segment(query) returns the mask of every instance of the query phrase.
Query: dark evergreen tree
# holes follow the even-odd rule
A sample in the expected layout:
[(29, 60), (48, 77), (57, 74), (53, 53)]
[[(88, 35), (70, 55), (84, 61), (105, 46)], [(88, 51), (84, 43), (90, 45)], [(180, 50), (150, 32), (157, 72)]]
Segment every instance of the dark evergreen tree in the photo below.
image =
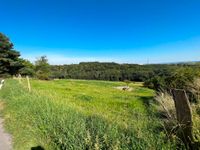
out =
[(23, 67), (24, 66), (20, 63), (19, 59), (20, 53), (13, 49), (13, 45), (10, 41), (9, 38), (4, 35), (5, 34), (0, 33), (0, 76), (4, 76), (17, 74), (19, 69)]

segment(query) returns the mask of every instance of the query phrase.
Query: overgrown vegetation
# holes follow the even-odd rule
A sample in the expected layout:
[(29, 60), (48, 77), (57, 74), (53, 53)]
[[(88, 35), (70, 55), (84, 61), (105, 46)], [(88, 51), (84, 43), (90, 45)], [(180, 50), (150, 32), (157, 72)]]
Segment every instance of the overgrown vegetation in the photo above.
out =
[[(171, 95), (167, 92), (159, 92), (156, 96), (155, 98), (160, 105), (156, 106), (158, 107), (158, 113), (163, 117), (163, 121), (164, 127), (167, 133), (166, 133), (169, 138), (171, 138), (174, 136), (178, 136), (183, 135), (183, 133), (182, 126), (185, 124), (180, 124), (177, 120), (176, 111), (174, 101), (172, 95)], [(200, 146), (200, 123), (200, 113), (198, 113), (198, 109), (200, 106), (200, 104), (198, 103), (191, 103), (192, 116), (193, 124), (193, 131), (192, 129), (193, 139), (190, 140), (192, 141), (187, 141), (188, 143), (184, 143), (187, 147), (187, 149), (191, 149), (198, 150)], [(192, 145), (187, 145), (191, 142)]]

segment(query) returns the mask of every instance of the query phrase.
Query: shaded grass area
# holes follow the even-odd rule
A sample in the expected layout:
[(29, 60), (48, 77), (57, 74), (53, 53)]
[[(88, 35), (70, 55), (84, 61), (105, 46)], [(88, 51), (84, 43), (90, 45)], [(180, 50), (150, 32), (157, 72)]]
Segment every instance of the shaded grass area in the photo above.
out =
[(9, 132), (13, 134), (14, 149), (19, 150), (31, 149), (31, 147), (41, 146), (48, 150), (61, 149), (106, 149), (175, 149), (176, 145), (174, 140), (169, 141), (166, 137), (163, 130), (162, 132), (160, 129), (162, 125), (160, 120), (154, 115), (153, 99), (154, 91), (141, 87), (139, 84), (130, 86), (134, 87), (132, 92), (118, 90), (113, 87), (122, 85), (125, 83), (115, 82), (89, 81), (75, 80), (44, 81), (31, 80), (32, 92), (28, 92), (25, 86), (25, 81), (22, 86), (15, 80), (7, 80), (5, 86), (0, 93), (0, 98), (5, 104), (4, 110), (2, 112), (6, 122), (6, 126)]

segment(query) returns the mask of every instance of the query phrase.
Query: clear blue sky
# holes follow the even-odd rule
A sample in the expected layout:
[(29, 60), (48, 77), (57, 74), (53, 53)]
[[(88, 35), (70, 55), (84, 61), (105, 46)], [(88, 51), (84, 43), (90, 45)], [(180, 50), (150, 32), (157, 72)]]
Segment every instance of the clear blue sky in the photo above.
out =
[(122, 63), (145, 63), (149, 60), (150, 63), (182, 61), (193, 61), (200, 60), (200, 0), (0, 0), (0, 31), (6, 34), (14, 44), (16, 49), (21, 52), (22, 56), (33, 61), (38, 56), (47, 55), (51, 64), (73, 63), (77, 63), (81, 61), (112, 61)]

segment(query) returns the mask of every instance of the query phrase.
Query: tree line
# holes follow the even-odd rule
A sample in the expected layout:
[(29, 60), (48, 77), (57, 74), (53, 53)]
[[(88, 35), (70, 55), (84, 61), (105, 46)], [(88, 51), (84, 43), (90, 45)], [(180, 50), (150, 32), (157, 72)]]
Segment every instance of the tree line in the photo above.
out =
[(101, 80), (118, 81), (122, 81), (127, 80), (134, 81), (143, 82), (150, 78), (154, 77), (156, 75), (166, 75), (180, 67), (184, 66), (182, 65), (148, 65), (128, 64), (107, 63), (93, 62), (81, 62), (83, 63), (68, 65), (52, 65), (51, 68), (52, 75), (51, 73), (51, 78), (58, 78), (62, 79), (67, 78), (80, 79)]

